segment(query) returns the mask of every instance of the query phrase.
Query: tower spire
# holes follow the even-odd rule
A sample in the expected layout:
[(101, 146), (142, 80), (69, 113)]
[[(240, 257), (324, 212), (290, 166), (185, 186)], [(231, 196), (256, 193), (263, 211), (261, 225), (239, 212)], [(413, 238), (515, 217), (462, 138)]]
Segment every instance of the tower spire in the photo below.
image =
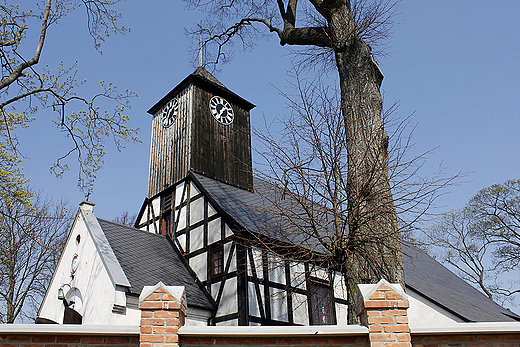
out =
[(202, 35), (202, 31), (200, 34), (199, 40), (199, 44), (198, 61), (198, 66), (199, 68), (203, 68), (203, 48)]

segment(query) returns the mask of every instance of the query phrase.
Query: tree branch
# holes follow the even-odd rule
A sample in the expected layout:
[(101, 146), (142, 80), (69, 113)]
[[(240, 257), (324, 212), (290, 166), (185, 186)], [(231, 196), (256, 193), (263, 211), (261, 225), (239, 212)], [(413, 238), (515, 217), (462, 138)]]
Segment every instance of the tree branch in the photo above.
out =
[(0, 81), (0, 90), (10, 85), (18, 79), (22, 74), (25, 69), (34, 65), (38, 63), (44, 43), (47, 29), (48, 25), (48, 20), (51, 8), (51, 0), (47, 0), (46, 7), (44, 13), (41, 32), (39, 40), (34, 57), (28, 61), (23, 62), (18, 65), (9, 76), (5, 78)]

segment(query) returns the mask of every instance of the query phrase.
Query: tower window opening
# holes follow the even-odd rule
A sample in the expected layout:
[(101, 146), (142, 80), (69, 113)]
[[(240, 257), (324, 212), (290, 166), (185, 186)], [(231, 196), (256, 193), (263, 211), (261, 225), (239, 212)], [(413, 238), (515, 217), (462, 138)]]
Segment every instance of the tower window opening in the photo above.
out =
[(166, 212), (163, 215), (162, 226), (161, 231), (161, 235), (170, 235), (172, 231), (172, 212), (171, 210)]

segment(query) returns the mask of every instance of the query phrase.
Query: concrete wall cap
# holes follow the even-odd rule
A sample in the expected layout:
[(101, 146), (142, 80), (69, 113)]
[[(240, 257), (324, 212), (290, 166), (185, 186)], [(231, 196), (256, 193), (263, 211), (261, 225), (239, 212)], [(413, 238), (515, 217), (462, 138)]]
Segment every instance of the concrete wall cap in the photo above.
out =
[(293, 337), (304, 336), (356, 336), (368, 334), (368, 327), (359, 325), (348, 325), (344, 326), (333, 325), (329, 326), (232, 326), (184, 326), (179, 328), (178, 334), (185, 337), (194, 336), (235, 337), (266, 337), (295, 336)]
[(445, 325), (441, 325), (415, 326), (410, 323), (410, 328), (412, 335), (427, 335), (450, 334), (469, 334), (476, 333), (480, 334), (493, 333), (520, 333), (520, 322), (477, 322), (473, 323), (456, 323)]
[(139, 297), (139, 301), (140, 303), (144, 301), (152, 294), (157, 290), (160, 289), (164, 290), (167, 293), (173, 296), (177, 302), (182, 303), (182, 299), (184, 296), (185, 290), (185, 286), (165, 286), (162, 282), (158, 282), (155, 286), (144, 286), (141, 293)]
[(401, 297), (403, 301), (408, 301), (408, 297), (399, 283), (390, 283), (384, 279), (382, 279), (376, 284), (358, 284), (359, 292), (363, 299), (363, 301), (368, 301), (371, 296), (383, 285), (385, 285), (392, 289), (396, 293)]
[(50, 335), (139, 335), (140, 330), (138, 325), (73, 325), (67, 324), (63, 325), (59, 324), (0, 324), (0, 334), (27, 334)]

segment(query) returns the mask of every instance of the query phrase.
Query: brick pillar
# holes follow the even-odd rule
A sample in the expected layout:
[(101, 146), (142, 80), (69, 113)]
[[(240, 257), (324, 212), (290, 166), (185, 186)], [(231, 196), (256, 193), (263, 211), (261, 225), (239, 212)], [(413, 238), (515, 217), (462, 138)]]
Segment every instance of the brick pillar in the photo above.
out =
[(409, 303), (408, 298), (399, 284), (391, 284), (383, 279), (376, 284), (364, 284), (358, 285), (357, 308), (357, 313), (360, 318), (361, 324), (366, 325), (369, 329), (369, 335), (370, 347), (412, 347), (411, 342), (410, 331), (408, 323), (407, 310)]
[(187, 310), (184, 287), (180, 286), (166, 286), (160, 281), (156, 286), (145, 286), (142, 291), (139, 298), (139, 307), (141, 311), (140, 342), (140, 347), (173, 347), (178, 346), (178, 328), (184, 325)]

